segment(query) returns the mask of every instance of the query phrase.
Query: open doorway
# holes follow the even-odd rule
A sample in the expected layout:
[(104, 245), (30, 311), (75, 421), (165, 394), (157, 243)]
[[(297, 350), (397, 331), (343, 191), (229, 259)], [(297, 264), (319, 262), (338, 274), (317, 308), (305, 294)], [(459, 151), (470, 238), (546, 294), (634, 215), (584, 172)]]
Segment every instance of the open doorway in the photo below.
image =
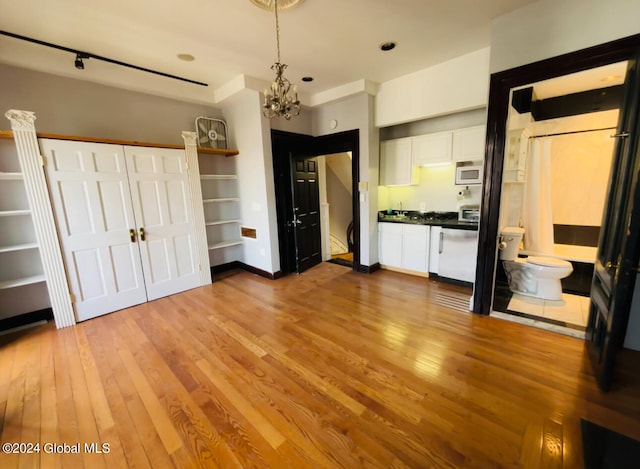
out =
[(617, 126), (627, 65), (625, 61), (518, 87), (511, 90), (499, 215), (499, 251), (494, 288), (493, 315), (530, 324), (574, 336), (584, 338), (589, 315), (589, 297), (615, 144), (611, 137)]
[(640, 254), (640, 188), (637, 177), (640, 159), (640, 34), (630, 37), (494, 74), (491, 78), (487, 127), (484, 190), (479, 233), (478, 259), (473, 306), (473, 313), (490, 314), (494, 305), (493, 289), (498, 263), (501, 201), (506, 143), (508, 139), (507, 124), (511, 91), (526, 85), (619, 62), (630, 61), (627, 68), (618, 124), (615, 132), (616, 148), (592, 280), (588, 322), (586, 333), (586, 349), (593, 366), (595, 376), (602, 390), (608, 390), (614, 375), (616, 357), (622, 350), (629, 321), (631, 306), (638, 296), (634, 294)]
[[(304, 243), (308, 240), (308, 236), (298, 232), (295, 190), (296, 183), (292, 163), (301, 158), (311, 159), (318, 163), (318, 195), (320, 215), (320, 245), (322, 249), (322, 260), (331, 260), (331, 205), (328, 201), (328, 192), (348, 192), (347, 198), (343, 196), (334, 202), (333, 214), (337, 218), (334, 231), (345, 246), (353, 270), (359, 271), (363, 270), (360, 261), (360, 210), (358, 186), (359, 172), (359, 131), (355, 130), (315, 137), (287, 132), (272, 130), (272, 145), (274, 168), (278, 232), (281, 269), (283, 273), (301, 273), (300, 253)], [(327, 189), (327, 166), (332, 173), (339, 172), (340, 176), (335, 175), (335, 187)], [(308, 268), (315, 264), (311, 263), (303, 267)], [(351, 222), (345, 222), (349, 217)]]
[(354, 249), (353, 228), (354, 223), (352, 206), (351, 202), (353, 198), (352, 157), (352, 152), (342, 152), (333, 154), (319, 156), (318, 161), (320, 180), (320, 198), (322, 245), (322, 260), (349, 267), (353, 267), (353, 253)]

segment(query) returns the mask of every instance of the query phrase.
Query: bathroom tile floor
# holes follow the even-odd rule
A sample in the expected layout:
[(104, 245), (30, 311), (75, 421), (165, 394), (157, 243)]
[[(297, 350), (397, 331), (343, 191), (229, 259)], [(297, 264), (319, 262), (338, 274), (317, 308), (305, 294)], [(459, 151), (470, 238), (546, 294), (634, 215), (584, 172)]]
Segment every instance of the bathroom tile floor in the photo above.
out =
[(564, 293), (562, 301), (551, 301), (528, 297), (524, 295), (514, 294), (508, 304), (507, 310), (523, 314), (532, 319), (538, 318), (552, 322), (563, 323), (568, 327), (577, 326), (581, 329), (586, 327), (589, 310), (589, 298)]
[(589, 298), (564, 293), (562, 301), (547, 301), (530, 297), (524, 295), (514, 294), (509, 301), (506, 312), (492, 311), (491, 316), (506, 320), (544, 329), (578, 338), (584, 339), (588, 317)]

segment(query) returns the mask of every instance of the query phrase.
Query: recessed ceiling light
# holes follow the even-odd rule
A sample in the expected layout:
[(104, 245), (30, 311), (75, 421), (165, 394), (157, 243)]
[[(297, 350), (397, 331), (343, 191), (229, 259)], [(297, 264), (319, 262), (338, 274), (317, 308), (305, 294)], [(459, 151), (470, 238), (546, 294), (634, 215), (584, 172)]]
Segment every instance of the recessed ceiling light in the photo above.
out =
[(181, 60), (189, 62), (196, 60), (194, 56), (190, 54), (182, 53), (183, 54), (178, 54), (177, 57)]
[(617, 80), (623, 77), (620, 75), (611, 75), (601, 79), (601, 81), (605, 82), (609, 82)]
[(302, 77), (302, 81), (305, 82), (311, 82), (315, 79), (313, 77), (309, 76), (304, 76), (306, 77)]
[(383, 43), (379, 46), (382, 51), (389, 51), (395, 48), (396, 47), (396, 43), (391, 41), (392, 42), (387, 42)]

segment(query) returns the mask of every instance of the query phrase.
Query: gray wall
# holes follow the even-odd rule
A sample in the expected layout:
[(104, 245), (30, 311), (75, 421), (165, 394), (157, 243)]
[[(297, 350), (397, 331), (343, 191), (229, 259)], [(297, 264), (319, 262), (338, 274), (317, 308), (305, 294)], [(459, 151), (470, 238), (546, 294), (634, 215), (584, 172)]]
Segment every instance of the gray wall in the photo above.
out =
[[(222, 118), (222, 112), (215, 108), (107, 86), (0, 64), (0, 110), (3, 117), (7, 109), (18, 109), (36, 112), (36, 128), (38, 132), (101, 138), (141, 141), (182, 145), (181, 131), (195, 129), (194, 119), (199, 116)], [(9, 129), (9, 122), (5, 119), (0, 128)]]

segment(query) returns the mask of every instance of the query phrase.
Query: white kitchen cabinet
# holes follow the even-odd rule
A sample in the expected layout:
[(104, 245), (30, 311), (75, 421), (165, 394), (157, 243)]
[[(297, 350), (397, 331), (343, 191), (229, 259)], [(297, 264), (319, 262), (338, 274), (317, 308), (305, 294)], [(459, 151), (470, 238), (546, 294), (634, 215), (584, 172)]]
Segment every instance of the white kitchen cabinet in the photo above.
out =
[(402, 225), (393, 223), (378, 223), (379, 247), (379, 261), (381, 265), (399, 268), (402, 266)]
[(413, 165), (419, 166), (431, 164), (446, 163), (452, 161), (452, 146), (453, 134), (450, 130), (446, 132), (442, 132), (429, 134), (413, 137), (412, 142), (412, 149)]
[(453, 139), (452, 160), (455, 162), (470, 161), (480, 161), (484, 160), (485, 146), (485, 125), (471, 127), (460, 129), (453, 131)]
[(384, 141), (380, 142), (380, 185), (390, 186), (397, 185), (416, 185), (418, 182), (418, 172), (414, 167), (412, 163), (412, 139), (409, 137)]
[(424, 225), (402, 225), (402, 268), (423, 273), (428, 273), (429, 243), (430, 226)]
[(379, 260), (381, 265), (389, 267), (418, 272), (426, 274), (428, 272), (429, 246), (429, 239), (430, 227), (426, 225), (415, 225), (396, 223), (384, 223), (379, 223)]

